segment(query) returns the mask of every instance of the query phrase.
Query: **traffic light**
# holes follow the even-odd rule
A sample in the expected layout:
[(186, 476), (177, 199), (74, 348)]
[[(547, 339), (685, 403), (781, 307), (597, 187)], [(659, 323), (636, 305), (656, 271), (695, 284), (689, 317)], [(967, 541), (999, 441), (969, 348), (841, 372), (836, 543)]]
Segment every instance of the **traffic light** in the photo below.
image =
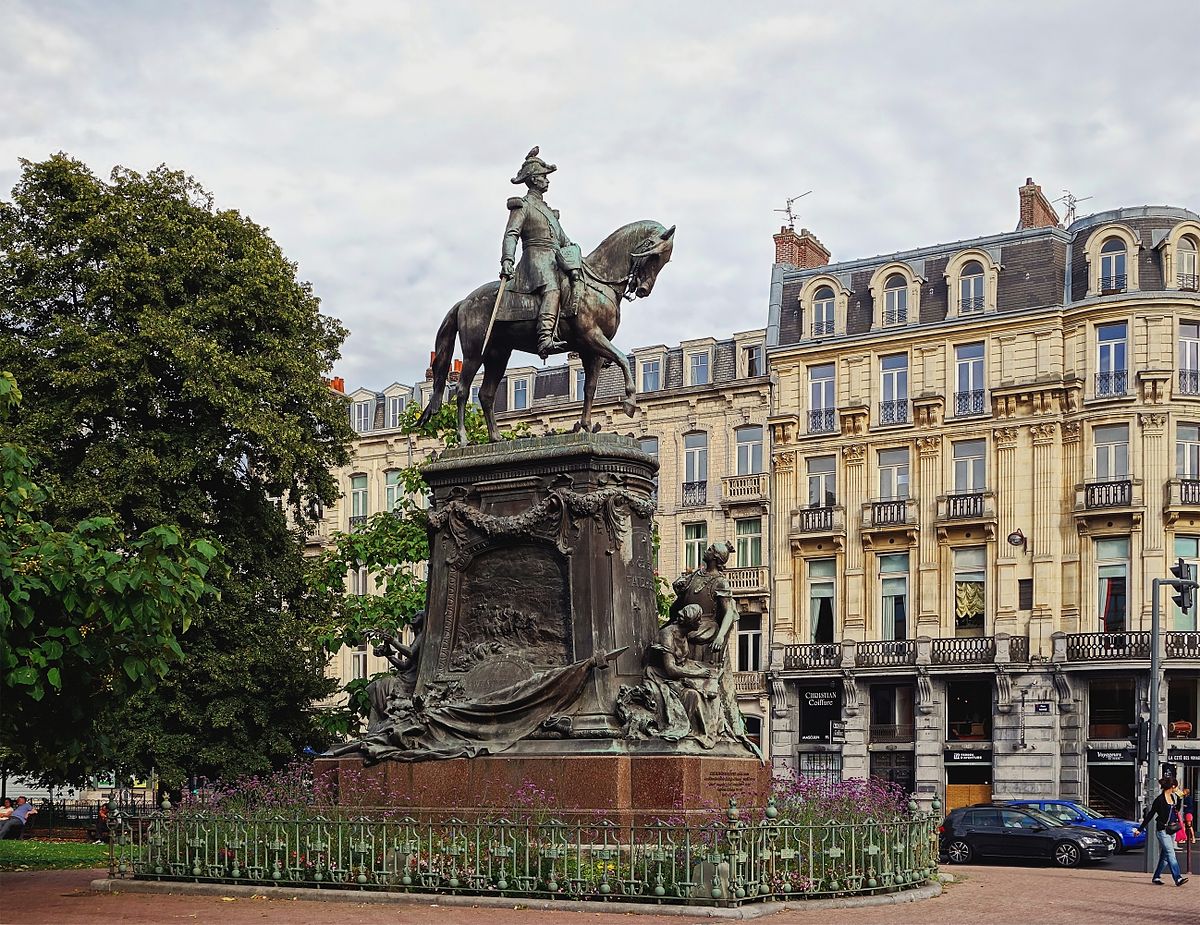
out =
[(1174, 565), (1170, 567), (1170, 571), (1174, 578), (1184, 583), (1176, 586), (1177, 592), (1172, 598), (1174, 602), (1184, 614), (1189, 614), (1194, 604), (1194, 580), (1191, 573), (1191, 569), (1181, 556)]
[[(1143, 717), (1138, 719), (1136, 726), (1136, 761), (1139, 763), (1147, 762), (1149, 755), (1149, 723), (1147, 719)], [(1131, 724), (1131, 731), (1133, 728), (1133, 724)]]

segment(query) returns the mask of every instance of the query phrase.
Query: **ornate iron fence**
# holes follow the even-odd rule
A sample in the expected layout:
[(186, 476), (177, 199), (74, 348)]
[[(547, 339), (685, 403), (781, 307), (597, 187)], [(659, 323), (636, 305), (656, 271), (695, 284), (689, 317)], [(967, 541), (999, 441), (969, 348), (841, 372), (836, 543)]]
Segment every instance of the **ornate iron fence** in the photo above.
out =
[(803, 644), (784, 646), (784, 669), (835, 667), (839, 665), (841, 660), (841, 643), (817, 643), (815, 644)]
[(1066, 653), (1068, 661), (1112, 660), (1131, 658), (1150, 658), (1150, 633), (1143, 631), (1115, 633), (1082, 633), (1066, 635)]
[(833, 530), (834, 512), (833, 507), (818, 507), (814, 508), (803, 508), (798, 510), (798, 531), (807, 533), (816, 532), (827, 532)]
[(830, 433), (836, 431), (836, 412), (834, 408), (812, 410), (808, 411), (808, 433), (812, 434), (819, 433)]
[(682, 484), (682, 506), (686, 507), (703, 506), (707, 504), (707, 481), (702, 481), (686, 482)]
[(879, 402), (879, 423), (882, 425), (907, 423), (909, 421), (908, 408), (909, 404), (906, 399)]
[(856, 667), (879, 667), (909, 665), (916, 664), (916, 646), (914, 640), (897, 640), (895, 641), (874, 641), (862, 642), (857, 645), (855, 653)]
[(969, 391), (955, 393), (955, 416), (961, 416), (978, 415), (986, 412), (985, 390), (971, 390)]
[(1178, 374), (1179, 390), (1181, 394), (1188, 395), (1196, 395), (1200, 394), (1200, 370), (1188, 369), (1181, 369)]
[(1096, 374), (1095, 381), (1095, 396), (1110, 396), (1123, 395), (1127, 393), (1128, 376), (1127, 371), (1119, 370), (1117, 371), (1101, 372)]
[(930, 813), (918, 813), (912, 802), (906, 817), (803, 824), (780, 819), (773, 800), (756, 819), (743, 820), (733, 800), (724, 820), (703, 824), (678, 824), (618, 825), (607, 821), (504, 817), (465, 819), (446, 816), (387, 818), (385, 814), (353, 817), (184, 812), (168, 809), (146, 816), (114, 814), (109, 876), (119, 878), (442, 894), (630, 901), (737, 906), (747, 902), (896, 891), (920, 885), (936, 874), (938, 803)]
[(1009, 658), (1011, 662), (1026, 663), (1029, 661), (1029, 657), (1030, 641), (1028, 636), (1011, 636), (1009, 639)]
[(969, 518), (978, 518), (983, 516), (984, 508), (984, 495), (982, 491), (956, 493), (946, 496), (946, 517), (950, 519)]
[(1114, 507), (1126, 507), (1132, 504), (1132, 481), (1128, 479), (1101, 481), (1090, 483), (1085, 486), (1085, 508), (1092, 509)]
[(932, 664), (991, 664), (995, 659), (996, 648), (994, 636), (982, 636), (980, 637), (965, 637), (937, 638), (932, 640), (931, 659)]

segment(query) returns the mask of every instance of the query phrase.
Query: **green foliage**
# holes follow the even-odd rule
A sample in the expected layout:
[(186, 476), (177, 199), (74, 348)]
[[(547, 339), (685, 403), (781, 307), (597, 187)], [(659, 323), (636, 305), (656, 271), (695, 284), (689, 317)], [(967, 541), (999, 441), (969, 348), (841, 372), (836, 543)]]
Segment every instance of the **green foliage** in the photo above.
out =
[[(131, 539), (119, 530), (111, 517), (94, 517), (59, 531), (39, 517), (48, 500), (46, 492), (31, 480), (33, 466), (22, 446), (0, 441), (0, 639), (0, 685), (5, 707), (0, 713), (0, 738), (7, 742), (21, 741), (20, 755), (40, 768), (63, 776), (85, 754), (86, 742), (59, 733), (94, 722), (96, 705), (107, 698), (126, 697), (152, 687), (182, 655), (177, 634), (186, 631), (200, 602), (216, 593), (206, 577), (221, 574), (220, 547), (201, 538), (185, 544), (177, 526), (158, 525)], [(8, 432), (7, 423), (22, 397), (11, 372), (0, 373), (0, 439)]]
[[(153, 531), (175, 524), (185, 537), (208, 537), (220, 543), (229, 572), (208, 577), (221, 595), (199, 614), (180, 643), (184, 659), (155, 685), (115, 697), (103, 685), (93, 692), (101, 723), (74, 723), (53, 713), (17, 730), (22, 742), (51, 728), (86, 745), (70, 769), (74, 779), (103, 767), (144, 776), (153, 767), (170, 783), (192, 774), (231, 775), (262, 770), (290, 758), (305, 744), (322, 744), (313, 704), (331, 692), (315, 627), (323, 619), (304, 582), (303, 535), (317, 502), (333, 502), (338, 492), (330, 470), (344, 462), (351, 432), (344, 401), (325, 382), (346, 331), (319, 311), (319, 302), (265, 230), (234, 210), (220, 210), (194, 179), (162, 167), (144, 174), (117, 168), (107, 183), (62, 153), (37, 164), (26, 161), (10, 202), (0, 203), (0, 367), (19, 371), (27, 398), (13, 438), (27, 448), (49, 493), (44, 517), (58, 529), (104, 517), (126, 536), (170, 537)], [(124, 651), (117, 650), (117, 671), (124, 675)]]
[(96, 869), (108, 867), (108, 846), (82, 842), (52, 842), (33, 839), (0, 841), (0, 871), (44, 870), (55, 869)]

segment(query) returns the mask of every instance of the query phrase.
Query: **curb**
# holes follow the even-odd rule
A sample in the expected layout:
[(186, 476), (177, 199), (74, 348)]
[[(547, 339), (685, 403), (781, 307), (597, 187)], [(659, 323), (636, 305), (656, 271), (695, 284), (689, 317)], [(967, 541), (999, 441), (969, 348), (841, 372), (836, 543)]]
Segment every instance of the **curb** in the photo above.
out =
[(176, 894), (199, 896), (252, 898), (256, 896), (280, 900), (301, 900), (330, 903), (356, 903), (496, 908), (593, 913), (669, 915), (740, 920), (756, 919), (788, 910), (825, 910), (897, 905), (936, 897), (944, 891), (940, 882), (931, 882), (917, 888), (894, 893), (792, 902), (762, 902), (734, 908), (646, 903), (593, 901), (385, 892), (347, 889), (328, 889), (233, 885), (176, 881), (126, 880), (104, 878), (91, 881), (90, 890), (101, 893)]

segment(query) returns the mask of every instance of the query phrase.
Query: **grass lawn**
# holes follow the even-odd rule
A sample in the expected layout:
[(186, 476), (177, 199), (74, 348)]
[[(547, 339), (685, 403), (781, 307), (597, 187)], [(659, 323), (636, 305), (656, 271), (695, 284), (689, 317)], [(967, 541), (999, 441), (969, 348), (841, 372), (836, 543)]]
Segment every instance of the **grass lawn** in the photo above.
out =
[(82, 842), (55, 842), (30, 839), (26, 840), (0, 840), (0, 871), (10, 871), (52, 869), (79, 869), (102, 868), (108, 866), (108, 846)]

